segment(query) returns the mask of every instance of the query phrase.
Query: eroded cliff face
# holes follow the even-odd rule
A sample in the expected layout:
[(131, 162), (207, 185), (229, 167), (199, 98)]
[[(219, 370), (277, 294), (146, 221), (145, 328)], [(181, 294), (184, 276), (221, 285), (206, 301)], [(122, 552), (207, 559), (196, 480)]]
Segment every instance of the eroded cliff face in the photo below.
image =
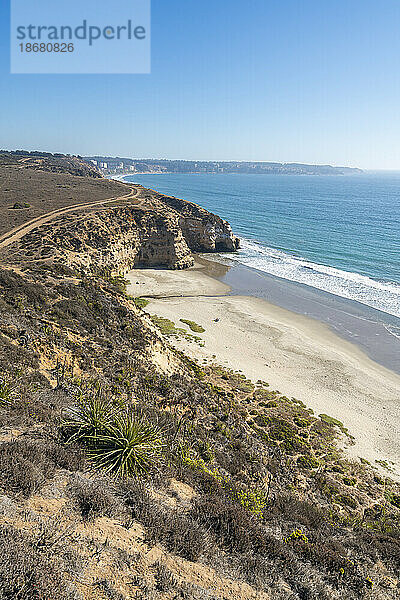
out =
[(239, 246), (239, 239), (235, 237), (228, 222), (212, 215), (210, 217), (200, 218), (196, 218), (184, 217), (180, 219), (180, 225), (186, 241), (192, 251), (197, 252), (233, 252), (237, 250)]
[(122, 273), (135, 267), (144, 267), (159, 266), (174, 269), (182, 269), (193, 265), (193, 258), (178, 223), (176, 215), (159, 215), (152, 211), (144, 211), (129, 206), (103, 209), (84, 215), (67, 215), (56, 220), (49, 226), (44, 225), (27, 234), (20, 242), (20, 251), (38, 260), (49, 260), (88, 271), (97, 271), (108, 270), (114, 273)]
[(31, 260), (48, 261), (64, 264), (67, 266), (94, 272), (107, 270), (113, 273), (123, 273), (136, 267), (153, 267), (158, 266), (173, 269), (183, 269), (194, 265), (192, 252), (236, 251), (239, 243), (227, 222), (197, 206), (180, 200), (168, 198), (155, 194), (151, 208), (142, 208), (132, 203), (124, 206), (102, 207), (83, 214), (78, 212), (59, 217), (50, 223), (37, 228), (24, 236), (18, 243), (17, 255), (29, 256)]
[(157, 199), (170, 209), (180, 215), (179, 223), (184, 235), (186, 241), (191, 250), (195, 252), (233, 252), (237, 250), (239, 246), (239, 239), (233, 233), (230, 224), (218, 216), (193, 203), (170, 196), (158, 195)]

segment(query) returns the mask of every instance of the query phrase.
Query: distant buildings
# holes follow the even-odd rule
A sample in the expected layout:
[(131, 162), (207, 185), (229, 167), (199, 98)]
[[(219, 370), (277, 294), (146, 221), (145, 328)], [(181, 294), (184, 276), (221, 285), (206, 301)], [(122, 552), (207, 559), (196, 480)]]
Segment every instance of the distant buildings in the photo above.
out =
[(348, 175), (363, 172), (358, 169), (343, 167), (333, 167), (329, 165), (312, 165), (293, 163), (261, 162), (245, 161), (218, 162), (214, 161), (196, 161), (153, 159), (137, 159), (99, 156), (85, 157), (85, 160), (100, 168), (106, 175), (117, 174), (125, 174), (130, 172), (143, 173), (253, 173), (270, 174), (323, 175), (335, 174)]

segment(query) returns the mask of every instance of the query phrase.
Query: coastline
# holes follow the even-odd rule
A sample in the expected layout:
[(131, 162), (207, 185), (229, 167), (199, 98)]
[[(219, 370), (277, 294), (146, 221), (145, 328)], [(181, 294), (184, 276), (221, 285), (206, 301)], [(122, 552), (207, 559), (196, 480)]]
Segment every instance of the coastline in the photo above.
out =
[(328, 326), (330, 330), (359, 348), (373, 361), (400, 375), (400, 339), (397, 332), (400, 332), (400, 318), (356, 301), (311, 286), (307, 284), (282, 278), (262, 271), (226, 257), (207, 255), (207, 262), (221, 261), (225, 266), (225, 270), (216, 275), (219, 280), (229, 286), (233, 295), (248, 295), (257, 297), (297, 314), (310, 317)]
[(196, 266), (186, 271), (170, 271), (154, 269), (136, 269), (127, 275), (132, 285), (127, 289), (131, 295), (145, 297), (150, 300), (145, 312), (172, 320), (177, 327), (190, 330), (180, 319), (191, 320), (205, 328), (204, 333), (196, 333), (201, 343), (179, 336), (170, 338), (174, 345), (201, 363), (216, 363), (242, 373), (254, 381), (263, 380), (288, 397), (296, 397), (314, 410), (315, 414), (326, 414), (342, 422), (354, 440), (342, 435), (343, 446), (348, 456), (354, 459), (364, 458), (393, 478), (400, 479), (400, 442), (398, 435), (400, 420), (400, 376), (369, 358), (357, 345), (339, 336), (326, 325), (313, 318), (299, 314), (247, 293), (232, 295), (230, 287), (224, 281), (228, 267), (221, 263), (197, 258)]

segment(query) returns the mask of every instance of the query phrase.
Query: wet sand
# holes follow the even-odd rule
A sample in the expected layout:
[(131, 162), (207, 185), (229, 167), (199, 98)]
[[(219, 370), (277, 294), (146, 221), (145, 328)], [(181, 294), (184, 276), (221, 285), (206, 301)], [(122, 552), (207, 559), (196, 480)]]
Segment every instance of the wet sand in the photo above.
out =
[(132, 284), (129, 289), (130, 295), (148, 297), (151, 301), (146, 308), (147, 312), (168, 318), (181, 327), (187, 327), (179, 322), (181, 318), (192, 320), (205, 328), (205, 333), (199, 334), (205, 346), (182, 339), (171, 339), (172, 343), (198, 361), (214, 362), (242, 372), (253, 381), (260, 379), (270, 382), (271, 389), (276, 389), (286, 396), (299, 398), (317, 414), (325, 413), (343, 422), (355, 439), (355, 445), (345, 442), (347, 455), (356, 459), (361, 456), (374, 464), (376, 460), (387, 461), (396, 479), (400, 477), (400, 376), (370, 359), (359, 347), (337, 335), (326, 325), (316, 320), (285, 309), (259, 298), (243, 295), (229, 295), (230, 288), (220, 280), (228, 268), (221, 264), (202, 260), (196, 267), (185, 271), (171, 271), (152, 269), (133, 270), (128, 276)]

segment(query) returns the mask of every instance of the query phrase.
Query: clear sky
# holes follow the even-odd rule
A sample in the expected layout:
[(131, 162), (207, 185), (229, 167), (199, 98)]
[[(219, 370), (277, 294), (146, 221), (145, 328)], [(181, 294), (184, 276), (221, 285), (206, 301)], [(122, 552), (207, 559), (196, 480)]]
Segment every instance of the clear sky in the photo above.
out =
[(318, 163), (400, 170), (400, 0), (209, 0), (152, 0), (152, 73), (148, 75), (9, 75), (9, 9), (7, 0), (0, 0), (0, 148), (36, 149), (72, 153), (148, 157), (223, 160), (255, 160)]

